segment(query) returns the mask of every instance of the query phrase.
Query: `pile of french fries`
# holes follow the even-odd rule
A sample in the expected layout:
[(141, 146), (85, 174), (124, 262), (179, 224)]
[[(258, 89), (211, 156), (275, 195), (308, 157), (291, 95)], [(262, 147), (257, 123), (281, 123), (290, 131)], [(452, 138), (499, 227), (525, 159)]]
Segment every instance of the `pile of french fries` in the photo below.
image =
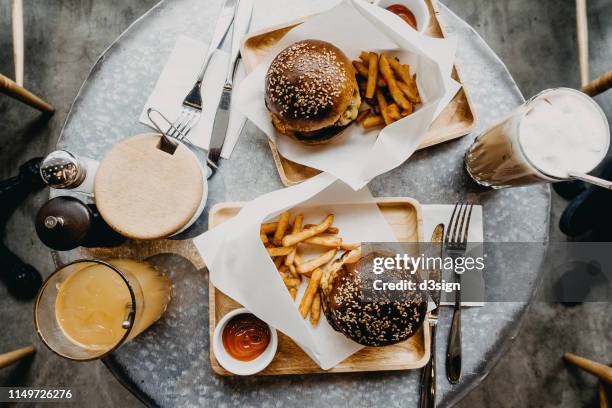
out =
[[(334, 215), (329, 213), (320, 224), (304, 224), (304, 214), (296, 214), (291, 224), (292, 214), (288, 211), (281, 213), (277, 221), (261, 224), (260, 236), (263, 243), (272, 259), (292, 298), (296, 300), (298, 289), (305, 277), (309, 279), (307, 287), (303, 295), (298, 308), (302, 318), (306, 319), (310, 314), (310, 323), (315, 327), (318, 323), (321, 312), (321, 300), (320, 287), (322, 279), (333, 269), (340, 268), (348, 257), (348, 253), (360, 250), (360, 243), (346, 243), (338, 235), (339, 229), (333, 225)], [(300, 250), (301, 246), (312, 246), (320, 249), (320, 253), (308, 259), (303, 259)], [(339, 260), (333, 261), (339, 251), (346, 251)]]
[(389, 56), (383, 53), (379, 53), (362, 51), (358, 60), (351, 62), (357, 72), (361, 98), (371, 107), (362, 111), (356, 119), (364, 128), (370, 128), (388, 125), (414, 112), (416, 105), (420, 104), (421, 100), (416, 81), (416, 74), (410, 75), (410, 67), (406, 64), (402, 64), (397, 58)]

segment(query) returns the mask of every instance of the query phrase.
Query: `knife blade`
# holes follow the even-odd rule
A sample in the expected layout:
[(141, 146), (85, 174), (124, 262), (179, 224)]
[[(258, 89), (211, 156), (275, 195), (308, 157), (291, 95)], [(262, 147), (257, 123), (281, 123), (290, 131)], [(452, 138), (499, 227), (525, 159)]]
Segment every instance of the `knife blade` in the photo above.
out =
[[(436, 267), (434, 262), (434, 268), (430, 269), (428, 279), (435, 281), (436, 287), (432, 290), (428, 292), (437, 307), (431, 311), (431, 315), (435, 315), (436, 319), (439, 314), (440, 303), (441, 299), (441, 285), (442, 273), (441, 269)], [(442, 259), (443, 253), (444, 224), (438, 224), (435, 228), (431, 240), (431, 249), (430, 251), (431, 257)]]
[[(436, 306), (429, 314), (428, 318), (428, 322), (430, 329), (430, 360), (422, 371), (420, 384), (421, 388), (419, 404), (419, 408), (431, 408), (435, 407), (436, 393), (436, 335), (440, 307), (441, 293), (441, 289), (440, 285), (442, 276), (441, 268), (436, 267), (437, 263), (434, 261), (434, 267), (429, 270), (428, 280), (433, 280), (435, 284), (434, 288), (428, 292)], [(444, 224), (438, 224), (435, 228), (431, 240), (431, 247), (429, 253), (429, 257), (443, 259), (443, 246)], [(430, 287), (430, 281), (426, 287)]]
[(223, 6), (215, 27), (212, 38), (207, 51), (205, 59), (200, 69), (198, 76), (198, 82), (202, 82), (204, 76), (209, 63), (214, 52), (220, 45), (225, 37), (234, 19), (236, 9), (238, 0), (226, 0)]
[(230, 117), (231, 97), (233, 86), (233, 80), (237, 66), (241, 39), (247, 33), (251, 20), (253, 4), (253, 0), (237, 0), (232, 31), (232, 43), (226, 79), (223, 88), (222, 94), (218, 105), (213, 124), (209, 150), (209, 161), (212, 165), (217, 166), (219, 162), (222, 148), (226, 137)]

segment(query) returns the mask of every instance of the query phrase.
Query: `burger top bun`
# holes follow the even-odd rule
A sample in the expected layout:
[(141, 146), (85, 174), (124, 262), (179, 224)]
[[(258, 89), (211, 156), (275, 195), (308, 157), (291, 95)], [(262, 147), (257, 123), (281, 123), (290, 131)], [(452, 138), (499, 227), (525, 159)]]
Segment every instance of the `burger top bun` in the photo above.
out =
[[(395, 290), (388, 292), (372, 292), (373, 281), (381, 277), (373, 273), (371, 267), (373, 258), (394, 256), (390, 254), (373, 251), (363, 256), (359, 262), (346, 265), (322, 283), (323, 294), (322, 305), (326, 318), (332, 327), (357, 343), (367, 346), (384, 346), (404, 341), (416, 334), (423, 324), (427, 310), (427, 296), (422, 290)], [(388, 270), (384, 272), (385, 281), (398, 282), (402, 280), (415, 282), (417, 289), (420, 280), (418, 276), (402, 270)]]
[(270, 66), (265, 79), (265, 103), (272, 116), (275, 127), (283, 134), (315, 132), (335, 125), (348, 108), (354, 105), (355, 92), (359, 96), (355, 76), (355, 71), (346, 55), (332, 44), (318, 40), (303, 40), (290, 46), (278, 54)]

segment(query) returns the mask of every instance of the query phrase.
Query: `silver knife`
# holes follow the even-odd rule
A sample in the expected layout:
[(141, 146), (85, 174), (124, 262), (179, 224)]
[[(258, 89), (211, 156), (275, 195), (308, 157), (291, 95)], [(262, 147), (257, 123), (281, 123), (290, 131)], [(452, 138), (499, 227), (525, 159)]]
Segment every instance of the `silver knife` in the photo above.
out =
[[(436, 366), (435, 362), (436, 354), (436, 332), (440, 308), (441, 294), (441, 287), (436, 287), (428, 292), (436, 306), (429, 314), (428, 323), (430, 327), (430, 360), (424, 368), (421, 375), (421, 391), (419, 404), (419, 408), (431, 408), (435, 407), (436, 390)], [(438, 258), (443, 259), (443, 246), (444, 224), (438, 224), (432, 233), (430, 256), (433, 258)], [(434, 262), (434, 267), (429, 273), (428, 280), (433, 281), (440, 286), (442, 275), (442, 270), (436, 267), (436, 262)], [(428, 282), (428, 288), (432, 282)]]
[(233, 88), (233, 80), (237, 66), (241, 39), (247, 32), (251, 21), (253, 2), (252, 0), (237, 0), (237, 3), (232, 31), (232, 41), (229, 64), (225, 82), (219, 104), (216, 112), (212, 130), (209, 151), (209, 163), (214, 166), (218, 166), (229, 123), (231, 102), (231, 96)]
[(206, 56), (199, 73), (197, 82), (201, 85), (204, 76), (209, 63), (214, 52), (221, 44), (234, 18), (238, 0), (226, 0), (224, 4), (220, 15), (217, 21), (211, 42), (207, 51)]

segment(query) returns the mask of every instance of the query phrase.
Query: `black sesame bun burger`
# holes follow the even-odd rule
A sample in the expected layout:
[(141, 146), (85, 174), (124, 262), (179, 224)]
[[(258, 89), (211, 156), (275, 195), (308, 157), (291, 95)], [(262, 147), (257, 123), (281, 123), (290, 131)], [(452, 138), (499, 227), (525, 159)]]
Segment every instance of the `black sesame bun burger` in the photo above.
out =
[(371, 267), (374, 257), (395, 256), (386, 253), (370, 252), (355, 263), (346, 264), (341, 268), (330, 268), (329, 273), (322, 279), (322, 307), (328, 321), (332, 327), (357, 343), (367, 346), (385, 346), (404, 341), (416, 334), (423, 324), (427, 309), (427, 295), (421, 290), (372, 291), (374, 279), (382, 279), (386, 282), (413, 281), (418, 289), (419, 277), (403, 270), (386, 270), (383, 275), (374, 275)]
[(361, 100), (353, 66), (344, 53), (332, 44), (317, 40), (303, 40), (288, 47), (278, 54), (270, 66), (266, 76), (265, 87), (265, 104), (271, 115), (273, 124), (279, 132), (307, 144), (316, 144), (327, 143), (349, 126), (357, 117)]

